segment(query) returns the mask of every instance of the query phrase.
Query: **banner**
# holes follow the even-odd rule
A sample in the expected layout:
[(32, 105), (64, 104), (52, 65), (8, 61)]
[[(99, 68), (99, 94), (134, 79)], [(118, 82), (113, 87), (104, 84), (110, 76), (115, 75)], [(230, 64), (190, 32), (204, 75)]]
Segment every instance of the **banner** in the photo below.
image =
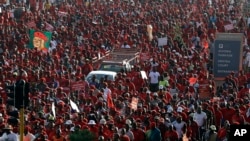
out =
[(71, 90), (74, 91), (81, 91), (85, 92), (85, 89), (86, 85), (87, 85), (85, 81), (78, 81), (76, 82), (72, 82), (71, 85)]
[(36, 48), (41, 51), (46, 52), (47, 52), (49, 47), (52, 34), (51, 32), (43, 31), (39, 31), (33, 30), (31, 29), (29, 33), (30, 40), (29, 43), (29, 48)]
[(68, 13), (67, 12), (59, 11), (57, 12), (59, 13), (57, 13), (59, 17), (64, 17), (68, 15)]
[(46, 25), (45, 29), (48, 31), (53, 32), (54, 28), (52, 25), (46, 22), (45, 23), (45, 27)]

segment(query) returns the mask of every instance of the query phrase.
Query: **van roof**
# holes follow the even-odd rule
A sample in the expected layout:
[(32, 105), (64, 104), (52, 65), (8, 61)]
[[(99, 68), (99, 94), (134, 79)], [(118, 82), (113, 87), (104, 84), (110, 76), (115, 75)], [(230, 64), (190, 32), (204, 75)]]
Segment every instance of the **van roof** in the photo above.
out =
[(90, 74), (98, 74), (111, 75), (116, 75), (117, 73), (118, 72), (109, 71), (97, 70), (95, 71), (91, 71)]

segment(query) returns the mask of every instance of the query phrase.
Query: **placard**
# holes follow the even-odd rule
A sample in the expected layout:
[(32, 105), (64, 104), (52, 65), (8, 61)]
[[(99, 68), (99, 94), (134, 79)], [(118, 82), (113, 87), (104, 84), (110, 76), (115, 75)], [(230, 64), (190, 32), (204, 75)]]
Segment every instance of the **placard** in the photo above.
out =
[(72, 82), (71, 86), (71, 90), (74, 91), (81, 91), (79, 90), (84, 91), (85, 91), (86, 82), (82, 81), (78, 81), (76, 82)]
[(137, 110), (138, 102), (138, 98), (134, 97), (132, 97), (132, 100), (130, 106), (131, 104), (131, 109), (136, 110)]
[(158, 38), (158, 47), (162, 46), (167, 45), (168, 39), (167, 41), (167, 37), (162, 37), (164, 38)]

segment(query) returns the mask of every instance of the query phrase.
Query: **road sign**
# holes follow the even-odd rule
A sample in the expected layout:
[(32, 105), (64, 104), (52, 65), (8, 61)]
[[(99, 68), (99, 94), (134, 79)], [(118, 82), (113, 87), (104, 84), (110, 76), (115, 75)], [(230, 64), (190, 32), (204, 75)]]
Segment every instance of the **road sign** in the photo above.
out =
[(215, 48), (213, 62), (213, 71), (214, 77), (218, 79), (222, 79), (228, 75), (231, 71), (235, 72), (237, 75), (238, 71), (242, 69), (242, 54), (243, 46), (242, 48), (243, 40), (243, 34), (241, 33), (219, 33), (216, 35)]

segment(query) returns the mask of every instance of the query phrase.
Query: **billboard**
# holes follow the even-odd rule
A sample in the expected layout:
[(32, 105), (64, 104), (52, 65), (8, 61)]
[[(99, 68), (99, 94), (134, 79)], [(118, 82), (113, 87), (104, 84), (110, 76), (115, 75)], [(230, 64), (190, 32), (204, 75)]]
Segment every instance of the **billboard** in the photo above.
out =
[(233, 71), (234, 72), (237, 74), (242, 68), (242, 54), (243, 46), (242, 48), (243, 38), (243, 34), (241, 33), (217, 33), (216, 36), (214, 53), (213, 62), (213, 73), (215, 78), (218, 79), (222, 79), (224, 78)]

